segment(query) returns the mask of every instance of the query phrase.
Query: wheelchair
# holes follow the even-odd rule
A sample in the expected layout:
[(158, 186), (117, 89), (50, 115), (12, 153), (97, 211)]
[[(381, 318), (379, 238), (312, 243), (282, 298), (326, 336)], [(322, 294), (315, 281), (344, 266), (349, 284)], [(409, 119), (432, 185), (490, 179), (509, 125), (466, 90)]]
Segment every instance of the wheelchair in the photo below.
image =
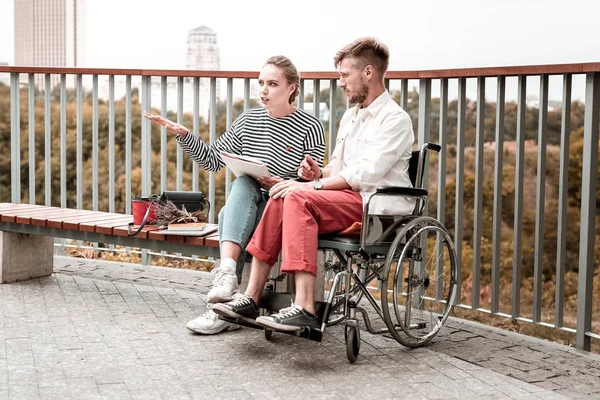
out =
[[(345, 340), (348, 360), (352, 363), (356, 361), (360, 348), (359, 313), (363, 319), (370, 334), (387, 334), (403, 345), (409, 347), (423, 346), (434, 338), (446, 321), (455, 301), (457, 265), (453, 242), (447, 230), (439, 221), (423, 214), (427, 207), (428, 191), (422, 186), (428, 150), (439, 152), (441, 146), (426, 142), (418, 151), (413, 151), (409, 166), (409, 175), (414, 187), (387, 187), (376, 190), (367, 201), (364, 212), (359, 236), (350, 236), (335, 234), (320, 236), (318, 246), (325, 255), (322, 267), (324, 299), (315, 303), (320, 329), (305, 327), (295, 332), (282, 332), (320, 342), (327, 326), (344, 323)], [(414, 198), (416, 202), (412, 215), (398, 216), (369, 214), (369, 207), (372, 200), (378, 196), (397, 196)], [(289, 306), (294, 294), (278, 292), (277, 287), (282, 278), (281, 274), (267, 285), (259, 305), (263, 313), (270, 313)], [(386, 328), (374, 329), (369, 314), (374, 312), (385, 324)], [(240, 320), (219, 316), (227, 321), (256, 328), (263, 328)], [(273, 332), (265, 329), (265, 338), (270, 339)]]

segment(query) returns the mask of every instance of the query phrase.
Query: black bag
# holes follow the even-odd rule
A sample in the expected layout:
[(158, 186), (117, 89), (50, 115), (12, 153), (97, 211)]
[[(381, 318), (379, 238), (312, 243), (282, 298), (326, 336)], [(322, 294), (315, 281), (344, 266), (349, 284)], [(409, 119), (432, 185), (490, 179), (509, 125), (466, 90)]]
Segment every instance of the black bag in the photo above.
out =
[[(156, 215), (156, 208), (162, 205), (166, 205), (168, 201), (172, 202), (181, 211), (185, 206), (185, 210), (189, 213), (200, 211), (204, 211), (207, 215), (210, 209), (210, 204), (202, 192), (190, 191), (164, 191), (161, 196), (155, 195), (148, 197), (133, 196), (132, 201), (132, 209), (134, 213), (134, 222), (128, 223), (128, 236), (135, 236), (140, 233), (147, 223), (155, 223)], [(140, 209), (140, 202), (145, 203), (142, 208), (146, 211), (136, 231), (132, 232), (134, 226), (141, 216), (136, 214)]]
[(184, 205), (186, 210), (191, 213), (198, 211), (204, 211), (206, 206), (208, 214), (208, 210), (209, 204), (202, 192), (188, 191), (165, 191), (161, 196), (159, 201), (164, 204), (169, 200), (181, 210)]

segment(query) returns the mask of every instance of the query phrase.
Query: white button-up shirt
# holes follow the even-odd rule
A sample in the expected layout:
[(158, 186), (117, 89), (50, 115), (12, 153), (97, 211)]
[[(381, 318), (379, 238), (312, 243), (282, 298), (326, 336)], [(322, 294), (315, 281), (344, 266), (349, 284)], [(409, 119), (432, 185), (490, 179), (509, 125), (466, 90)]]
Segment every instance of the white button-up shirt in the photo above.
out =
[[(346, 111), (341, 120), (334, 151), (328, 166), (331, 167), (331, 176), (342, 176), (354, 190), (360, 191), (365, 205), (369, 195), (379, 187), (390, 186), (399, 186), (412, 187), (408, 172), (409, 160), (411, 156), (414, 134), (409, 116), (390, 96), (386, 90), (371, 104), (365, 108), (354, 107)], [(414, 199), (395, 196), (377, 196), (371, 201), (369, 214), (392, 214), (407, 215), (412, 213), (415, 204)]]

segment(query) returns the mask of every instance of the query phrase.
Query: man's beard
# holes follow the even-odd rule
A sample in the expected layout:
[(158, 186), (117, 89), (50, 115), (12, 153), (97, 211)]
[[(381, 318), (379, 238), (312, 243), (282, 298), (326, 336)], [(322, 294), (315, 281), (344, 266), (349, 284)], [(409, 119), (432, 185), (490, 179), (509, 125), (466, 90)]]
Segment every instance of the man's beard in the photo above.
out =
[(366, 85), (362, 85), (359, 89), (357, 94), (355, 94), (349, 98), (349, 102), (353, 104), (358, 104), (363, 103), (366, 99), (368, 95), (369, 91), (367, 86)]

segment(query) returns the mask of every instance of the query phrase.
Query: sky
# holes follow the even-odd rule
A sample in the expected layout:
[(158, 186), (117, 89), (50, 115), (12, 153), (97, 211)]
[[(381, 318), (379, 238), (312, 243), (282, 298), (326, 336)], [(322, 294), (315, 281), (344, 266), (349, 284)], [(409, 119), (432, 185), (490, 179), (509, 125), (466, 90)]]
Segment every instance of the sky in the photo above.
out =
[[(390, 47), (390, 70), (417, 70), (519, 65), (600, 62), (600, 45), (597, 29), (600, 18), (600, 1), (596, 0), (415, 0), (410, 2), (403, 0), (338, 1), (316, 0), (289, 1), (207, 0), (87, 0), (87, 68), (185, 69), (186, 34), (191, 29), (204, 25), (216, 31), (220, 52), (222, 70), (259, 70), (268, 57), (278, 54), (289, 56), (300, 71), (334, 71), (333, 56), (339, 48), (361, 36), (375, 36)], [(0, 62), (13, 63), (13, 0), (0, 0)]]

